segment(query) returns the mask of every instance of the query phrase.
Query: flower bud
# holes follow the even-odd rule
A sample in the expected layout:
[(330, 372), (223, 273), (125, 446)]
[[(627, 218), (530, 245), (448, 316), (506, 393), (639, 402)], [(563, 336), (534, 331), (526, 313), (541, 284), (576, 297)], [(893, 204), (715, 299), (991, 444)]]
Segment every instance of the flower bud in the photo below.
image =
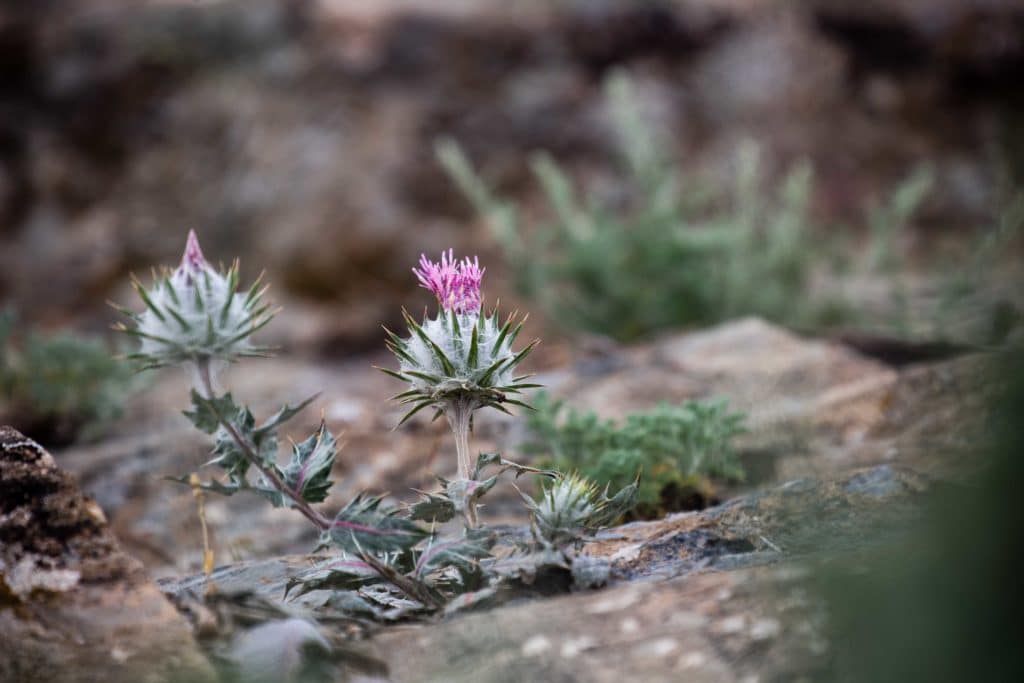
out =
[(266, 289), (257, 282), (246, 292), (238, 292), (239, 271), (237, 262), (223, 273), (206, 262), (194, 231), (190, 231), (181, 263), (176, 270), (163, 272), (148, 289), (134, 277), (132, 283), (145, 305), (141, 314), (119, 309), (133, 320), (134, 326), (120, 325), (118, 329), (141, 340), (141, 346), (138, 352), (129, 356), (143, 363), (145, 367), (158, 367), (182, 363), (207, 363), (211, 361), (232, 361), (242, 356), (265, 355), (266, 349), (252, 345), (249, 337), (269, 322), (275, 312), (261, 300)]

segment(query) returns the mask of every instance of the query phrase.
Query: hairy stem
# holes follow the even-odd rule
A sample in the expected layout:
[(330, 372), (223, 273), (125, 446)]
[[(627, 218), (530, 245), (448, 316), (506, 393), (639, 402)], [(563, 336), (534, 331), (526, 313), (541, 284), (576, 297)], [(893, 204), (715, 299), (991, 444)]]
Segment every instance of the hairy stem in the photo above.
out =
[[(471, 479), (471, 469), (472, 465), (468, 441), (472, 414), (477, 405), (473, 398), (460, 396), (451, 400), (445, 407), (445, 413), (455, 437), (457, 460), (457, 481), (465, 481)], [(464, 516), (468, 528), (475, 528), (477, 524), (476, 505), (467, 498), (464, 510), (460, 510)]]
[[(211, 400), (210, 407), (220, 424), (226, 431), (252, 466), (256, 468), (271, 485), (290, 499), (298, 511), (302, 514), (322, 532), (331, 528), (331, 522), (308, 504), (302, 497), (283, 482), (274, 471), (267, 467), (258, 456), (254, 448), (223, 415), (218, 412), (215, 405)], [(215, 398), (209, 360), (204, 358), (196, 361), (197, 370), (200, 380), (204, 397), (208, 399)]]
[(458, 468), (457, 473), (457, 479), (470, 479), (471, 462), (468, 439), (470, 426), (470, 421), (474, 407), (473, 399), (460, 397), (450, 401), (444, 409), (455, 438)]

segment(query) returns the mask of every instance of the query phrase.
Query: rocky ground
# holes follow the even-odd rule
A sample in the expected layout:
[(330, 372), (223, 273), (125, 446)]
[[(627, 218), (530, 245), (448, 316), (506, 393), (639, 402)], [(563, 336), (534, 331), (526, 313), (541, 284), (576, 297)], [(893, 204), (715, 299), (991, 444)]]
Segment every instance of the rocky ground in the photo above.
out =
[[(922, 497), (978, 466), (969, 448), (984, 412), (983, 358), (975, 355), (892, 365), (836, 342), (804, 338), (751, 318), (697, 333), (669, 336), (641, 347), (601, 350), (540, 375), (553, 393), (612, 417), (661, 401), (722, 395), (749, 415), (750, 432), (740, 444), (749, 481), (717, 492), (721, 505), (604, 530), (586, 552), (612, 561), (612, 584), (599, 590), (526, 597), (493, 608), (416, 623), (375, 624), (352, 619), (322, 591), (284, 601), (286, 580), (312, 566), (312, 534), (299, 516), (242, 496), (206, 502), (218, 567), (209, 578), (201, 574), (200, 528), (191, 491), (160, 477), (198, 469), (206, 447), (170, 409), (184, 405), (184, 377), (166, 376), (139, 398), (117, 439), (50, 455), (13, 431), (4, 432), (0, 490), (39, 491), (40, 496), (3, 496), (0, 633), (33, 643), (51, 641), (52, 648), (20, 648), (0, 654), (0, 674), (59, 671), (47, 680), (89, 680), (90, 673), (166, 660), (144, 680), (171, 680), (182, 669), (198, 681), (211, 676), (202, 653), (253, 663), (274, 643), (306, 643), (306, 653), (323, 652), (353, 680), (438, 681), (794, 680), (826, 670), (833, 647), (812, 578), (818, 567), (844, 562), (885, 539), (899, 538), (905, 525), (920, 516)], [(392, 381), (361, 363), (327, 365), (273, 360), (235, 374), (231, 388), (258, 407), (325, 389), (305, 419), (311, 425), (319, 410), (347, 442), (335, 470), (340, 481), (326, 505), (340, 505), (360, 489), (389, 490), (399, 499), (452, 467), (451, 444), (441, 425), (417, 422), (391, 433), (398, 412), (386, 402)], [(480, 419), (474, 445), (516, 457), (524, 435), (521, 418)], [(485, 519), (513, 532), (524, 520), (511, 498), (498, 497), (485, 510)], [(47, 518), (56, 508), (82, 511), (71, 522)], [(27, 585), (23, 563), (45, 566)], [(321, 630), (312, 632), (293, 617), (316, 617)], [(94, 561), (110, 567), (115, 557), (117, 570), (90, 573)], [(81, 499), (67, 471), (94, 500)], [(150, 647), (158, 632), (164, 649)]]

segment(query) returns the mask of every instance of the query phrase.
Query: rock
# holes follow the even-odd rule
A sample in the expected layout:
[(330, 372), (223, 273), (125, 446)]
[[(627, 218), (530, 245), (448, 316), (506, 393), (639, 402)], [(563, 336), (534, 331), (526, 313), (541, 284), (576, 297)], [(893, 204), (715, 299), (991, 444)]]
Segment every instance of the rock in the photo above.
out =
[(141, 564), (121, 551), (96, 503), (82, 495), (70, 475), (60, 469), (44, 448), (7, 426), (0, 428), (0, 642), (13, 645), (0, 651), (0, 681), (44, 680), (59, 683), (84, 683), (100, 680), (123, 683), (194, 681), (215, 681), (212, 668), (195, 644), (188, 624), (146, 576)]
[(246, 683), (308, 683), (333, 680), (319, 670), (326, 662), (331, 649), (330, 645), (313, 624), (305, 620), (293, 618), (267, 622), (246, 631), (238, 636), (228, 652), (227, 658), (234, 666), (242, 681)]
[[(476, 681), (483, 683), (534, 680), (595, 683), (629, 680), (657, 682), (694, 681), (740, 681), (751, 675), (770, 680), (785, 679), (812, 671), (824, 652), (818, 604), (791, 599), (802, 594), (805, 572), (782, 566), (693, 576), (664, 582), (637, 583), (499, 608), (484, 613), (461, 616), (438, 624), (398, 627), (379, 633), (371, 642), (389, 662), (393, 679), (407, 682)], [(784, 595), (789, 603), (765, 596)]]

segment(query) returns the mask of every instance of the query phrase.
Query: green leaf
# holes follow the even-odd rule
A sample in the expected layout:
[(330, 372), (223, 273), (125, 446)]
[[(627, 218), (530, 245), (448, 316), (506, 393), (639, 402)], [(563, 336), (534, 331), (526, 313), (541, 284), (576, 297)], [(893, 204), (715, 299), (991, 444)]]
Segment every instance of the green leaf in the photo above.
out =
[(445, 373), (450, 376), (455, 374), (454, 366), (443, 351), (426, 333), (418, 323), (409, 315), (407, 311), (403, 310), (403, 315), (409, 328), (420, 337), (423, 342), (432, 350), (435, 356), (441, 364)]
[(409, 380), (405, 375), (398, 371), (393, 370), (377, 366), (372, 366), (376, 369), (404, 382), (408, 382)]
[(468, 368), (472, 370), (476, 369), (478, 358), (478, 326), (473, 326), (471, 337), (470, 348), (468, 358)]
[(334, 519), (328, 533), (331, 540), (336, 546), (353, 553), (372, 552), (376, 553), (403, 550), (415, 545), (429, 534), (411, 521), (397, 516), (393, 511), (381, 510), (381, 497), (364, 497), (361, 493), (341, 510)]
[(435, 402), (431, 399), (426, 399), (405, 414), (396, 426), (396, 429), (402, 425), (423, 409), (433, 404)]
[(512, 319), (509, 319), (503, 326), (496, 340), (492, 346), (491, 353), (492, 356), (496, 355), (500, 349), (502, 344), (503, 343), (511, 328)]
[(241, 410), (234, 402), (231, 394), (227, 393), (221, 396), (210, 399), (203, 397), (194, 388), (190, 393), (193, 409), (182, 413), (190, 420), (195, 427), (207, 434), (212, 434), (220, 428), (222, 419), (232, 422)]
[(295, 595), (299, 596), (314, 590), (350, 590), (383, 581), (380, 574), (364, 561), (351, 557), (343, 556), (317, 565), (289, 579), (286, 586), (285, 597), (297, 588)]
[(511, 358), (506, 357), (494, 362), (476, 381), (476, 383), (481, 386), (486, 386), (489, 381), (495, 372)]
[(280, 410), (267, 420), (255, 430), (255, 435), (257, 439), (261, 438), (271, 432), (275, 431), (283, 424), (291, 419), (309, 405), (314, 400), (319, 397), (319, 392), (295, 405), (285, 404)]
[(314, 503), (323, 502), (332, 484), (330, 477), (336, 454), (336, 440), (326, 427), (322, 420), (316, 432), (304, 441), (293, 445), (292, 459), (283, 470), (283, 481), (306, 502)]
[(490, 556), (490, 551), (496, 540), (495, 534), (485, 529), (467, 530), (464, 537), (447, 540), (434, 540), (420, 555), (414, 571), (414, 576), (423, 581), (428, 575), (451, 568), (458, 572), (462, 584), (470, 589), (478, 587), (482, 582), (482, 572), (479, 561)]
[(413, 520), (441, 523), (449, 521), (455, 516), (456, 510), (453, 502), (445, 494), (436, 494), (425, 492), (419, 492), (423, 499), (409, 507), (409, 518)]
[(474, 469), (472, 479), (480, 479), (485, 469), (494, 466), (500, 467), (498, 475), (508, 470), (513, 470), (517, 479), (524, 474), (532, 474), (546, 477), (556, 479), (561, 476), (558, 472), (552, 470), (548, 470), (536, 468), (519, 464), (504, 458), (498, 453), (479, 453)]

